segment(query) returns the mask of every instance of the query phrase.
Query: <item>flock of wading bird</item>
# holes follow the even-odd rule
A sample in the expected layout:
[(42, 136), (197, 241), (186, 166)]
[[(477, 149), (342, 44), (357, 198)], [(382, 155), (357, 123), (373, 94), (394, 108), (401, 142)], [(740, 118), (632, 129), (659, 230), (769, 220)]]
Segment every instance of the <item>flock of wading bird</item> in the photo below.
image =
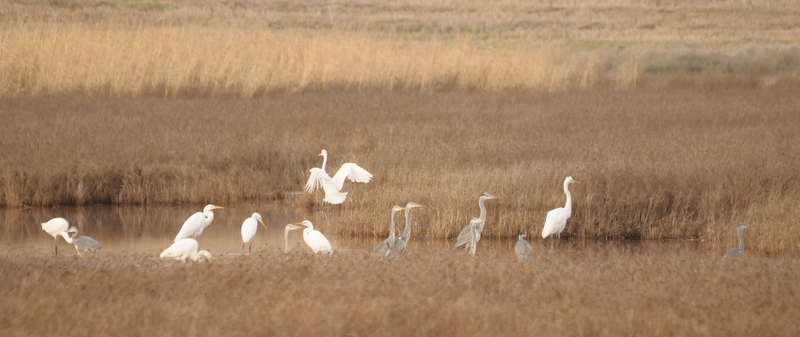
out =
[[(343, 164), (334, 176), (330, 177), (326, 172), (327, 152), (324, 148), (318, 156), (323, 156), (322, 168), (310, 168), (310, 176), (305, 188), (309, 194), (321, 187), (326, 195), (323, 201), (332, 204), (342, 204), (349, 193), (341, 191), (346, 178), (353, 182), (368, 183), (373, 175), (353, 162)], [(187, 258), (196, 261), (211, 259), (211, 254), (204, 250), (198, 251), (198, 243), (196, 239), (212, 222), (214, 218), (213, 209), (223, 209), (223, 207), (210, 204), (201, 212), (195, 213), (186, 220), (175, 238), (174, 243), (160, 254), (160, 258), (172, 258), (184, 262)], [(391, 225), (388, 238), (380, 243), (371, 253), (375, 257), (394, 260), (404, 252), (411, 236), (411, 209), (424, 206), (411, 201), (403, 207), (396, 205), (391, 208)], [(55, 218), (41, 224), (43, 230), (55, 238), (55, 254), (58, 254), (58, 241), (61, 236), (69, 243), (74, 245), (80, 257), (87, 252), (94, 252), (102, 247), (97, 241), (87, 236), (82, 236), (76, 227), (70, 227), (66, 219)], [(469, 223), (459, 234), (454, 250), (465, 250), (474, 256), (486, 221), (486, 213), (485, 200), (499, 198), (498, 196), (483, 192), (479, 197), (480, 216), (471, 218)], [(566, 206), (550, 210), (547, 214), (541, 238), (545, 238), (555, 234), (560, 241), (560, 235), (572, 213), (572, 203), (569, 185), (580, 182), (568, 176), (564, 181), (563, 188), (566, 198)], [(285, 252), (290, 250), (289, 231), (303, 229), (304, 242), (315, 253), (333, 254), (333, 248), (325, 236), (314, 228), (311, 221), (305, 220), (301, 222), (285, 225)], [(252, 241), (257, 231), (258, 223), (267, 228), (259, 212), (244, 220), (241, 229), (243, 254), (245, 245), (249, 243), (248, 253), (252, 253)], [(516, 256), (522, 260), (532, 259), (532, 248), (529, 242), (524, 239), (526, 233), (520, 232), (515, 248)], [(731, 258), (741, 255), (744, 249), (744, 238), (741, 231), (749, 225), (743, 222), (738, 225), (739, 246), (731, 249), (725, 254), (725, 258)], [(402, 233), (395, 235), (395, 213), (405, 210), (405, 227)]]

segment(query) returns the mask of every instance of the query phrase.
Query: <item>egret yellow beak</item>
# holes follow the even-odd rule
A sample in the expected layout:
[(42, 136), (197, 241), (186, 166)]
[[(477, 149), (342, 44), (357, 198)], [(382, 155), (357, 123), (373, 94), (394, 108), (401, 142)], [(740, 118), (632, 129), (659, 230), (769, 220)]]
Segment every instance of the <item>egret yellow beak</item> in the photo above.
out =
[(582, 182), (575, 180), (572, 181), (575, 183), (579, 184)]
[(215, 206), (212, 208), (217, 209), (224, 209), (224, 207), (220, 206)]
[(267, 228), (264, 222), (260, 220), (259, 221), (266, 230)]

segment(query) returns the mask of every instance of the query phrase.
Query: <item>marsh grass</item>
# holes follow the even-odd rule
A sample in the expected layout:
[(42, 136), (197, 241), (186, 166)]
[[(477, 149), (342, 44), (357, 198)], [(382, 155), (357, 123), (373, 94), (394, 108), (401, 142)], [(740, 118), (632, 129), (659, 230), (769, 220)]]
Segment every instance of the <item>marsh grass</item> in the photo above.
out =
[(513, 92), (494, 93), (456, 92), (435, 94), (334, 92), (299, 95), (285, 94), (256, 100), (232, 98), (192, 99), (57, 97), (7, 98), (0, 101), (4, 155), (0, 160), (0, 203), (10, 207), (97, 204), (229, 204), (248, 201), (283, 200), (291, 207), (307, 210), (323, 206), (321, 190), (310, 195), (302, 192), (309, 168), (321, 166), (320, 148), (329, 151), (329, 174), (345, 162), (355, 162), (375, 174), (370, 184), (345, 184), (348, 201), (318, 215), (324, 232), (345, 236), (380, 237), (387, 235), (390, 206), (412, 200), (427, 206), (414, 211), (415, 236), (433, 238), (454, 237), (478, 211), (477, 198), (484, 191), (504, 197), (487, 202), (489, 215), (484, 237), (507, 238), (520, 231), (540, 234), (546, 211), (564, 205), (563, 180), (568, 175), (584, 183), (571, 186), (575, 209), (565, 235), (583, 238), (678, 239), (700, 240), (720, 251), (737, 244), (735, 225), (742, 221), (754, 223), (747, 231), (750, 247), (764, 253), (797, 252), (800, 233), (795, 221), (798, 217), (798, 121), (796, 88), (791, 85), (762, 88), (748, 80), (693, 82), (684, 78), (669, 82), (652, 82), (645, 88), (613, 91), (598, 89), (561, 93)]
[(408, 251), (400, 260), (389, 263), (369, 259), (364, 252), (338, 253), (331, 257), (267, 252), (248, 257), (218, 257), (204, 264), (184, 264), (156, 259), (155, 254), (96, 254), (82, 259), (72, 256), (39, 256), (27, 250), (4, 250), (0, 256), (2, 294), (0, 328), (2, 335), (62, 335), (66, 336), (134, 334), (139, 335), (415, 335), (589, 335), (608, 336), (631, 335), (797, 335), (798, 298), (796, 258), (749, 255), (734, 263), (720, 263), (717, 257), (680, 245), (608, 245), (565, 246), (555, 252), (534, 243), (536, 260), (520, 264), (509, 246), (480, 252), (477, 257), (467, 257), (438, 246), (412, 241)]
[(751, 76), (766, 84), (797, 78), (800, 60), (795, 19), (800, 13), (795, 2), (776, 0), (754, 2), (636, 1), (604, 0), (587, 4), (563, 1), (545, 3), (509, 1), (398, 1), (354, 4), (315, 0), (292, 3), (251, 1), (224, 2), (210, 1), (50, 1), (19, 0), (0, 4), (0, 44), (0, 96), (55, 94), (121, 95), (126, 96), (154, 95), (163, 97), (221, 95), (250, 97), (279, 92), (300, 92), (337, 89), (434, 92), (452, 90), (489, 90), (526, 89), (558, 91), (595, 86), (625, 88), (636, 86), (643, 75), (700, 74)]

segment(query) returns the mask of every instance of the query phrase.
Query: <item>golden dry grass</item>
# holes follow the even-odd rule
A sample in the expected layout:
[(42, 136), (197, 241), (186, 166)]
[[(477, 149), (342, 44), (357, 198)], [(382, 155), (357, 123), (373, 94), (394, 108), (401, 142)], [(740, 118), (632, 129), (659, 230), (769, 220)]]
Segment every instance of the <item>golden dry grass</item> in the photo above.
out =
[(0, 203), (6, 206), (38, 206), (84, 204), (233, 204), (251, 200), (287, 200), (286, 207), (309, 209), (321, 203), (321, 190), (311, 195), (301, 192), (310, 168), (321, 166), (320, 149), (326, 148), (330, 153), (329, 173), (345, 162), (356, 162), (376, 175), (370, 184), (345, 184), (349, 199), (325, 214), (323, 232), (348, 236), (385, 237), (390, 207), (411, 200), (429, 206), (416, 211), (415, 236), (436, 238), (453, 237), (478, 212), (477, 196), (486, 191), (504, 198), (487, 202), (489, 217), (484, 237), (509, 237), (520, 231), (540, 233), (546, 211), (563, 205), (562, 179), (570, 175), (584, 183), (572, 186), (575, 210), (566, 235), (580, 237), (664, 239), (670, 238), (699, 239), (719, 251), (736, 244), (734, 226), (743, 220), (755, 224), (747, 231), (754, 249), (765, 253), (797, 252), (800, 233), (797, 226), (799, 181), (797, 89), (793, 84), (764, 88), (746, 80), (693, 83), (685, 77), (672, 83), (654, 82), (643, 88), (615, 91), (598, 89), (564, 93), (507, 92), (499, 93), (359, 93), (345, 92), (274, 96), (256, 100), (232, 98), (162, 100), (155, 98), (7, 98), (0, 100), (4, 155), (0, 160)]
[(332, 88), (431, 91), (456, 89), (470, 90), (536, 89), (549, 91), (598, 86), (634, 87), (644, 75), (683, 73), (748, 75), (768, 84), (788, 78), (796, 80), (800, 66), (800, 40), (795, 21), (800, 11), (793, 1), (776, 0), (752, 2), (728, 1), (595, 1), (590, 4), (568, 1), (541, 2), (497, 1), (403, 1), (364, 3), (319, 1), (281, 2), (240, 1), (222, 4), (216, 1), (106, 1), (84, 0), (47, 2), (20, 0), (0, 4), (0, 45), (0, 96), (55, 94), (190, 96), (203, 95), (236, 95), (248, 97), (286, 91), (328, 90)]
[(130, 253), (109, 254), (99, 253), (82, 259), (72, 256), (53, 257), (50, 252), (33, 254), (28, 250), (3, 250), (0, 256), (2, 290), (0, 335), (52, 335), (69, 336), (100, 335), (202, 336), (211, 335), (371, 336), (446, 335), (574, 335), (723, 336), (740, 335), (791, 336), (800, 333), (798, 322), (798, 273), (796, 256), (770, 257), (751, 255), (727, 265), (689, 245), (607, 245), (569, 246), (553, 252), (536, 245), (536, 261), (522, 264), (515, 259), (510, 245), (500, 245), (473, 258), (450, 252), (449, 248), (412, 241), (409, 251), (397, 261), (386, 263), (369, 259), (364, 252), (338, 253), (331, 257), (269, 252), (249, 257), (217, 257), (209, 263), (189, 264), (159, 260), (152, 254)]

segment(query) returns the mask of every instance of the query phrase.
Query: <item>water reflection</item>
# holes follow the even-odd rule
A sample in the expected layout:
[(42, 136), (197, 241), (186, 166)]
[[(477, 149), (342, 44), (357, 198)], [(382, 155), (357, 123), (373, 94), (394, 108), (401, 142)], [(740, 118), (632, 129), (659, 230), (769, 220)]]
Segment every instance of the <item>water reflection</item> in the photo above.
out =
[[(202, 205), (186, 206), (103, 206), (0, 209), (0, 243), (8, 249), (33, 249), (41, 253), (52, 253), (53, 245), (52, 237), (41, 230), (40, 223), (55, 217), (62, 217), (80, 228), (81, 232), (98, 240), (103, 246), (102, 252), (124, 251), (129, 252), (156, 253), (168, 247), (186, 219), (195, 212), (202, 211)], [(225, 209), (215, 211), (215, 220), (198, 239), (201, 248), (217, 254), (240, 254), (242, 243), (240, 231), (242, 222), (254, 212), (260, 212), (268, 230), (260, 226), (253, 242), (253, 253), (282, 253), (284, 246), (284, 228), (286, 224), (308, 219), (330, 240), (335, 250), (342, 252), (349, 251), (367, 254), (382, 240), (377, 238), (351, 238), (334, 236), (333, 227), (337, 225), (323, 212), (312, 212), (297, 208), (290, 204), (277, 203), (225, 205)], [(619, 251), (635, 254), (649, 254), (656, 250), (662, 253), (677, 253), (702, 249), (701, 244), (695, 241), (674, 241), (670, 242), (634, 241), (563, 240), (559, 241), (534, 238), (531, 242), (535, 254), (601, 254), (605, 251)], [(515, 235), (507, 238), (483, 238), (479, 244), (477, 255), (494, 256), (514, 256)], [(427, 240), (423, 238), (412, 237), (407, 255), (425, 254), (434, 251), (453, 249), (454, 240)], [(302, 239), (302, 231), (292, 231), (291, 235), (292, 251), (307, 251)], [(58, 250), (70, 251), (68, 244), (61, 239)]]

